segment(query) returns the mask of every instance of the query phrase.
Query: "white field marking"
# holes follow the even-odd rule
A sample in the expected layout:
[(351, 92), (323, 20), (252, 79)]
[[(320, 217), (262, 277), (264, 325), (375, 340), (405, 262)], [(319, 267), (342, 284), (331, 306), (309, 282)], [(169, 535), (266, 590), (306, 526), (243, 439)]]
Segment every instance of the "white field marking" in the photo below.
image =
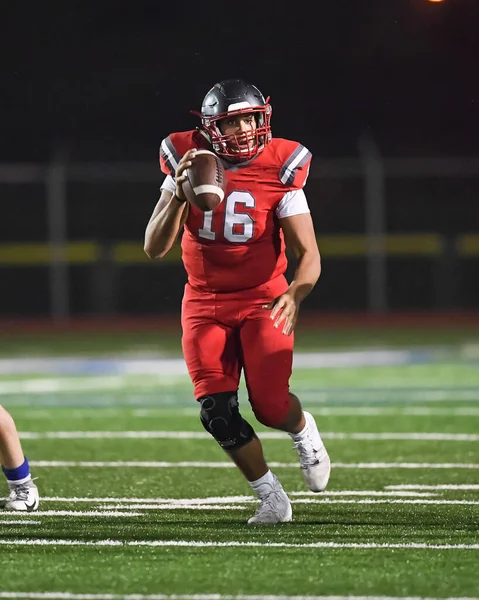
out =
[[(370, 407), (341, 407), (323, 408), (311, 406), (305, 406), (305, 409), (317, 416), (351, 416), (355, 417), (368, 416), (453, 416), (462, 417), (479, 416), (479, 409), (471, 408), (443, 408), (413, 407), (408, 408)], [(148, 409), (132, 409), (130, 405), (131, 416), (137, 418), (142, 418), (161, 417), (165, 411), (179, 415), (198, 417), (198, 408), (175, 408), (171, 406)], [(52, 419), (53, 412), (45, 409), (35, 409), (33, 406), (29, 408), (29, 415), (37, 419)], [(69, 409), (68, 419), (83, 419), (87, 410)], [(105, 407), (102, 411), (110, 411), (112, 415), (116, 409)], [(91, 409), (89, 412), (91, 416)]]
[(102, 377), (91, 378), (85, 377), (81, 378), (62, 378), (29, 379), (20, 381), (6, 381), (0, 382), (0, 395), (23, 394), (27, 393), (44, 394), (69, 391), (114, 390), (118, 390), (125, 387), (125, 378), (117, 376), (104, 376)]
[[(116, 511), (83, 511), (61, 510), (51, 510), (49, 511), (45, 511), (25, 512), (23, 516), (28, 517), (29, 515), (36, 516), (69, 516), (92, 517), (102, 517), (106, 516), (113, 517), (122, 517), (141, 516), (141, 513), (124, 512)], [(2, 513), (2, 517), (7, 517), (11, 514), (16, 517), (20, 516), (17, 513)], [(7, 522), (6, 518), (5, 522)]]
[(86, 546), (125, 547), (129, 546), (142, 547), (175, 547), (198, 548), (225, 548), (229, 547), (240, 548), (249, 548), (253, 547), (268, 548), (322, 549), (326, 548), (331, 549), (404, 549), (409, 550), (413, 549), (436, 550), (479, 550), (479, 544), (438, 544), (416, 543), (398, 543), (394, 544), (321, 542), (300, 544), (301, 543), (269, 542), (248, 542), (234, 541), (224, 542), (202, 541), (172, 540), (133, 540), (127, 541), (110, 539), (93, 541), (58, 539), (43, 538), (31, 539), (21, 538), (23, 539), (0, 539), (0, 545), (43, 546)]
[[(415, 407), (396, 408), (366, 407), (336, 407), (330, 408), (304, 407), (311, 413), (318, 416), (381, 416), (462, 416), (466, 417), (473, 416), (479, 416), (479, 408), (432, 408), (419, 406)], [(152, 416), (145, 414), (134, 414), (134, 416)], [(133, 413), (142, 412), (138, 410)], [(197, 414), (196, 410), (193, 414)]]
[[(98, 358), (92, 357), (19, 357), (8, 359), (0, 358), (0, 374), (24, 374), (29, 375), (33, 373), (52, 374), (80, 374), (91, 373), (93, 368), (98, 373), (102, 367), (104, 373), (111, 373), (115, 375), (140, 374), (164, 375), (175, 374), (189, 375), (183, 358), (166, 358), (161, 355), (130, 358), (123, 356)], [(411, 354), (409, 350), (380, 348), (348, 351), (340, 350), (332, 352), (298, 352), (294, 354), (293, 363), (295, 369), (330, 368), (353, 367), (357, 366), (406, 365), (410, 363)]]
[(164, 413), (165, 409), (168, 412), (174, 412), (175, 415), (180, 415), (198, 417), (199, 413), (199, 410), (193, 406), (191, 407), (180, 407), (170, 406), (151, 408), (131, 409), (131, 413), (133, 417), (145, 418), (156, 417), (161, 417)]
[[(129, 504), (134, 503), (139, 504), (143, 503), (148, 504), (156, 503), (161, 504), (167, 503), (184, 502), (203, 504), (209, 503), (214, 504), (241, 502), (248, 502), (258, 500), (253, 496), (228, 496), (196, 498), (125, 498), (103, 497), (41, 497), (42, 502), (65, 502), (78, 503), (82, 502), (95, 503), (125, 503)], [(408, 497), (428, 497), (438, 495), (433, 493), (425, 493), (410, 491), (376, 491), (360, 490), (346, 491), (325, 491), (320, 495), (325, 496), (373, 496)], [(295, 491), (286, 493), (291, 496), (307, 496), (316, 497), (317, 493), (308, 491)]]
[[(479, 505), (479, 501), (451, 500), (404, 499), (393, 499), (389, 498), (375, 499), (357, 499), (304, 498), (290, 500), (291, 504), (361, 504), (365, 505), (386, 504), (447, 505)], [(248, 507), (241, 505), (218, 505), (191, 503), (185, 502), (179, 503), (153, 504), (109, 505), (102, 506), (102, 510), (115, 510), (119, 509), (124, 510), (172, 510), (177, 509), (200, 510), (216, 510), (231, 509), (242, 510)], [(257, 500), (251, 500), (251, 502), (257, 502)]]
[(235, 505), (221, 504), (217, 505), (209, 504), (191, 504), (187, 502), (181, 503), (154, 504), (110, 505), (112, 506), (106, 505), (101, 508), (106, 511), (110, 509), (115, 510), (119, 509), (126, 510), (175, 510), (179, 509), (186, 510), (243, 510), (249, 507), (237, 504)]
[[(139, 468), (236, 468), (235, 464), (228, 462), (197, 462), (193, 461), (175, 462), (147, 461), (29, 461), (30, 466), (38, 468), (45, 467), (49, 468), (62, 467), (103, 468), (107, 467), (118, 468), (124, 468), (128, 467)], [(479, 469), (479, 463), (434, 463), (373, 462), (369, 463), (333, 463), (331, 468), (360, 469), (475, 469)], [(291, 463), (269, 462), (270, 468), (298, 468), (298, 462)]]
[(184, 595), (178, 594), (171, 595), (163, 594), (129, 594), (125, 595), (111, 594), (77, 594), (66, 592), (36, 592), (32, 593), (14, 592), (0, 592), (0, 598), (14, 600), (18, 599), (47, 600), (479, 600), (479, 598), (469, 597), (445, 597), (441, 598), (423, 597), (416, 597), (370, 596), (311, 596), (263, 595), (239, 595), (205, 594)]
[[(304, 408), (313, 414), (319, 416), (352, 416), (356, 417), (361, 416), (479, 416), (479, 408), (456, 407), (454, 408), (433, 408), (424, 406), (410, 407), (374, 407), (370, 406), (346, 407), (328, 407), (308, 406), (305, 402)], [(149, 409), (148, 408), (140, 409), (131, 409), (131, 416), (141, 418), (160, 417), (165, 409), (170, 411), (174, 410), (178, 414), (197, 417), (198, 413), (198, 408), (182, 408), (178, 407), (176, 410), (171, 407), (162, 407)], [(32, 408), (32, 412), (36, 414), (35, 409)], [(51, 418), (51, 413), (46, 414)]]
[(479, 400), (479, 389), (469, 389), (453, 388), (444, 390), (411, 388), (404, 387), (374, 388), (368, 388), (352, 387), (348, 389), (336, 389), (332, 387), (329, 389), (319, 389), (316, 391), (309, 389), (302, 389), (298, 386), (295, 387), (303, 399), (307, 394), (307, 399), (303, 401), (305, 405), (309, 403), (318, 404), (327, 402), (338, 397), (344, 398), (357, 402), (358, 398), (365, 400), (362, 404), (372, 400), (372, 398), (381, 399), (391, 396), (395, 399), (407, 399), (409, 403), (434, 402), (450, 402), (452, 397), (457, 402), (468, 402), (477, 403)]
[[(133, 383), (126, 375), (103, 375), (102, 376), (88, 377), (55, 378), (33, 379), (29, 379), (18, 381), (4, 381), (0, 382), (0, 395), (27, 394), (46, 394), (62, 392), (71, 392), (105, 390), (120, 390), (135, 386), (138, 390), (138, 382)], [(167, 373), (158, 374), (158, 384), (163, 385), (167, 384), (171, 386), (177, 383), (181, 383), (186, 381), (183, 376), (179, 377), (176, 373)], [(144, 388), (150, 390), (155, 382), (152, 382)]]
[[(24, 389), (25, 381), (19, 382), (0, 382), (0, 395), (15, 395), (39, 394), (47, 395), (51, 393), (114, 390), (132, 390), (132, 392), (158, 395), (158, 389), (163, 389), (165, 393), (177, 393), (179, 384), (189, 385), (186, 377), (175, 376), (170, 371), (163, 374), (149, 373), (155, 376), (155, 381), (146, 381), (140, 385), (138, 381), (134, 382), (123, 376), (108, 376), (107, 381), (105, 376), (97, 376), (93, 378), (79, 377), (71, 377), (64, 386), (55, 379), (40, 379), (37, 387), (36, 380), (30, 381), (29, 389)], [(303, 389), (299, 387), (298, 391), (305, 405), (318, 405), (328, 403), (333, 403), (339, 398), (349, 400), (359, 405), (363, 405), (375, 399), (381, 402), (386, 398), (391, 397), (397, 402), (403, 400), (409, 403), (438, 402), (450, 402), (453, 396), (456, 403), (463, 402), (469, 402), (477, 404), (479, 400), (479, 390), (464, 390), (460, 388), (443, 391), (425, 389), (417, 391), (406, 388), (394, 387), (382, 389), (371, 389), (353, 388), (349, 390), (339, 389), (319, 390)], [(107, 408), (112, 407), (112, 401), (107, 398), (95, 398), (94, 407)], [(37, 407), (42, 405), (42, 398), (36, 398), (29, 402), (22, 398), (22, 407)], [(131, 401), (124, 400), (124, 406), (132, 408), (139, 403), (134, 397)], [(170, 399), (165, 407), (172, 408), (176, 403), (176, 397), (173, 403)], [(23, 386), (16, 390), (15, 385)], [(55, 401), (54, 406), (62, 405)], [(51, 381), (51, 384), (41, 382)], [(47, 406), (53, 405), (48, 401)], [(185, 387), (185, 394), (189, 393)], [(7, 388), (2, 387), (8, 384)]]
[[(43, 522), (39, 520), (15, 520), (5, 519), (7, 520), (0, 519), (0, 524), (3, 523), (7, 523), (10, 525), (14, 524), (25, 525), (40, 524)], [(39, 513), (35, 513), (35, 515), (37, 514)]]
[(289, 501), (293, 504), (366, 504), (370, 505), (375, 504), (418, 504), (425, 505), (429, 504), (434, 505), (479, 505), (479, 501), (451, 500), (410, 499), (394, 499), (390, 498), (374, 499), (334, 499), (324, 498), (326, 499), (303, 498)]
[[(49, 432), (19, 432), (20, 439), (211, 439), (211, 435), (206, 432), (184, 431), (88, 431), (53, 431)], [(284, 439), (286, 435), (278, 434), (278, 438)]]
[(462, 490), (467, 491), (475, 491), (479, 490), (479, 484), (451, 484), (429, 485), (403, 484), (401, 485), (393, 485), (385, 486), (385, 490), (447, 490), (458, 491)]
[(413, 440), (442, 441), (479, 441), (479, 434), (449, 433), (418, 433), (410, 432), (406, 433), (402, 432), (380, 433), (363, 433), (359, 432), (351, 433), (321, 433), (321, 437), (327, 439), (350, 440)]
[[(52, 431), (48, 432), (19, 432), (20, 439), (204, 439), (211, 440), (211, 435), (206, 432), (190, 431)], [(321, 432), (321, 437), (325, 439), (340, 440), (404, 440), (451, 441), (463, 441), (472, 442), (479, 441), (479, 434), (453, 433), (356, 433), (331, 432)], [(288, 439), (288, 434), (280, 432), (258, 432), (259, 439), (280, 440)]]
[(9, 359), (0, 359), (0, 375), (25, 375), (29, 378), (25, 380), (33, 383), (42, 381), (36, 374), (52, 375), (42, 380), (68, 384), (69, 379), (79, 380), (88, 379), (92, 381), (121, 379), (125, 375), (143, 375), (172, 376), (181, 377), (181, 381), (185, 381), (188, 374), (185, 362), (180, 358), (167, 358), (159, 355), (153, 358), (103, 357), (47, 357), (43, 358), (31, 357), (20, 357)]
[(66, 497), (42, 497), (40, 501), (65, 502), (77, 503), (81, 502), (96, 503), (121, 503), (130, 504), (134, 503), (139, 504), (150, 504), (155, 503), (159, 504), (174, 503), (184, 503), (184, 502), (200, 504), (204, 504), (208, 503), (213, 504), (247, 502), (255, 498), (252, 496), (237, 496), (217, 497), (195, 498), (120, 498), (108, 497), (84, 498), (74, 497), (70, 498)]
[[(342, 490), (340, 491), (326, 491), (321, 493), (321, 496), (381, 496), (424, 497), (435, 496), (438, 494), (430, 493), (413, 492), (403, 491), (388, 491), (366, 490)], [(317, 492), (307, 491), (294, 491), (292, 492), (286, 492), (291, 496), (308, 496), (317, 497)]]

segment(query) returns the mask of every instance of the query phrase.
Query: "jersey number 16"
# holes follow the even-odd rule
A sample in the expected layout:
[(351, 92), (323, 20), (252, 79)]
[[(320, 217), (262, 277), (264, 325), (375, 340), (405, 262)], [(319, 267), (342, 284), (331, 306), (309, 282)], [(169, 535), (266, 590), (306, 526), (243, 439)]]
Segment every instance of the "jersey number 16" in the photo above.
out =
[[(249, 192), (236, 190), (231, 192), (225, 199), (223, 234), (226, 240), (233, 243), (242, 243), (246, 242), (252, 238), (254, 234), (254, 220), (248, 213), (240, 212), (236, 212), (237, 205), (242, 205), (248, 208), (255, 208), (255, 199)], [(215, 240), (216, 236), (216, 232), (212, 230), (214, 211), (209, 211), (204, 213), (203, 226), (197, 231), (200, 238), (211, 240)]]

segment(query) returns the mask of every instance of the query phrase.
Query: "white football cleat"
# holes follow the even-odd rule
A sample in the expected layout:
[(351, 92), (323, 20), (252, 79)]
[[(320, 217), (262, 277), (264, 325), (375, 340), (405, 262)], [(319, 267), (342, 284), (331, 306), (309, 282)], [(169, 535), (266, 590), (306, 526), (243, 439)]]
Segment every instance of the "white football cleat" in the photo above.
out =
[(248, 524), (257, 524), (272, 525), (280, 523), (292, 521), (292, 510), (290, 500), (282, 487), (278, 479), (274, 476), (274, 484), (270, 486), (268, 490), (264, 495), (260, 496), (260, 503), (256, 511), (255, 515), (248, 520)]
[(300, 464), (305, 481), (309, 489), (314, 492), (319, 492), (324, 491), (329, 481), (331, 469), (331, 462), (327, 451), (321, 438), (314, 418), (309, 412), (303, 411), (307, 425), (307, 429), (304, 436), (301, 440), (295, 442), (294, 446), (300, 458)]
[(33, 483), (32, 479), (28, 481), (20, 484), (9, 482), (10, 494), (5, 503), (5, 510), (33, 512), (38, 510), (39, 502), (39, 495), (37, 486)]

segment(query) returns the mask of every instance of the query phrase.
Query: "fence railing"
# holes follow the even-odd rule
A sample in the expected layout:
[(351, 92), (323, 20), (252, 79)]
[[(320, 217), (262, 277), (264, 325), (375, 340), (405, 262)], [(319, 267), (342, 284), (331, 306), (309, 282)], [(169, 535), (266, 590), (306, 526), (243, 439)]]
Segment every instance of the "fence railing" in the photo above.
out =
[[(371, 141), (365, 140), (359, 145), (360, 155), (358, 159), (324, 160), (312, 164), (310, 180), (361, 178), (364, 203), (364, 233), (356, 235), (323, 235), (318, 238), (322, 255), (335, 257), (362, 256), (367, 260), (368, 310), (379, 313), (388, 311), (387, 292), (387, 256), (422, 256), (443, 257), (445, 265), (451, 257), (479, 256), (479, 199), (477, 199), (478, 219), (472, 223), (469, 232), (449, 238), (432, 231), (420, 233), (415, 232), (393, 235), (387, 233), (386, 196), (386, 180), (390, 177), (405, 179), (430, 177), (444, 180), (453, 178), (463, 180), (479, 177), (479, 158), (464, 157), (434, 158), (382, 158)], [(4, 266), (47, 265), (49, 273), (50, 315), (55, 319), (68, 318), (70, 311), (70, 286), (68, 265), (72, 263), (92, 264), (108, 255), (111, 263), (135, 263), (146, 262), (140, 243), (118, 240), (114, 243), (88, 240), (74, 241), (68, 239), (67, 214), (69, 187), (73, 182), (94, 184), (107, 183), (157, 183), (160, 179), (157, 168), (148, 163), (137, 162), (115, 163), (70, 163), (59, 154), (50, 164), (0, 164), (0, 185), (42, 184), (45, 190), (47, 233), (44, 243), (32, 244), (27, 242), (0, 244), (0, 264)], [(168, 260), (179, 260), (178, 248), (169, 256)]]

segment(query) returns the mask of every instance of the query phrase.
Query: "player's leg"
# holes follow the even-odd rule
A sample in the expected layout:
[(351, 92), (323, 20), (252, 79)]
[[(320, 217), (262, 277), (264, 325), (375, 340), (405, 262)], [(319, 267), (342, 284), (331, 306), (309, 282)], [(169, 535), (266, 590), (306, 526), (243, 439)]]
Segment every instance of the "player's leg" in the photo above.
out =
[(13, 419), (9, 413), (0, 405), (0, 461), (10, 489), (10, 493), (8, 498), (5, 503), (6, 510), (27, 511), (34, 511), (38, 509), (39, 502), (39, 498), (37, 486), (33, 483), (30, 472), (28, 461), (23, 453), (17, 430)]
[[(201, 403), (201, 421), (206, 430), (210, 432), (239, 468), (260, 500), (260, 504), (256, 514), (247, 522), (251, 524), (275, 524), (292, 520), (291, 504), (279, 481), (266, 464), (261, 444), (250, 424), (246, 422), (240, 414), (238, 406), (237, 389), (243, 358), (238, 330), (234, 326), (230, 331), (224, 325), (212, 324), (207, 319), (199, 320), (190, 316), (186, 309), (183, 319), (184, 341), (184, 353), (195, 388), (195, 395)], [(226, 312), (236, 315), (244, 306), (240, 304)], [(195, 346), (197, 340), (203, 340), (199, 347)]]
[[(190, 376), (195, 388), (195, 396), (201, 405), (200, 418), (204, 427), (216, 440), (238, 467), (257, 494), (264, 494), (267, 490), (271, 491), (275, 481), (265, 461), (261, 443), (250, 424), (241, 415), (239, 411), (237, 391), (241, 366), (241, 355), (238, 332), (234, 327), (229, 327), (212, 319), (184, 303), (182, 318), (183, 335), (182, 340), (183, 352)], [(267, 521), (271, 524), (292, 519), (286, 510), (283, 514), (277, 515)]]
[(200, 397), (201, 407), (201, 421), (206, 430), (211, 434), (239, 468), (260, 500), (260, 506), (255, 515), (248, 520), (248, 524), (266, 524), (270, 525), (293, 520), (290, 502), (280, 483), (266, 464), (261, 443), (251, 426), (239, 413), (237, 396), (237, 392), (223, 392)]
[(292, 439), (300, 459), (300, 464), (305, 481), (312, 491), (319, 492), (325, 489), (329, 480), (331, 465), (330, 460), (314, 419), (310, 413), (303, 411), (299, 399), (289, 391), (289, 380), (291, 376), (294, 340), (292, 336), (286, 336), (273, 327), (268, 312), (259, 310), (252, 312), (244, 322), (240, 334), (244, 357), (245, 376), (251, 404), (257, 419), (266, 426), (286, 431)]

